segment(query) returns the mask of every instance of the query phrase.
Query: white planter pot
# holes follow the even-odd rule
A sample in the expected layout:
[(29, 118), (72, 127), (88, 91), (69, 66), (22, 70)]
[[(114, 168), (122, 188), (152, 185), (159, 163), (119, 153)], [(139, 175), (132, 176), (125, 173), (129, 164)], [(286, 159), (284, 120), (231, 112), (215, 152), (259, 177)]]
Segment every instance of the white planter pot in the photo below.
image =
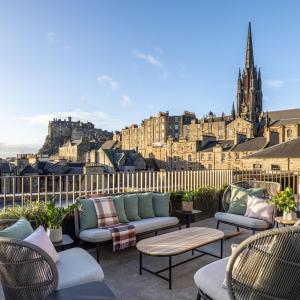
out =
[(62, 227), (57, 228), (59, 229), (49, 229), (48, 227), (47, 232), (47, 233), (50, 239), (53, 243), (62, 241)]
[(284, 210), (283, 215), (283, 219), (286, 220), (290, 221), (296, 219), (296, 213), (294, 212), (285, 212)]

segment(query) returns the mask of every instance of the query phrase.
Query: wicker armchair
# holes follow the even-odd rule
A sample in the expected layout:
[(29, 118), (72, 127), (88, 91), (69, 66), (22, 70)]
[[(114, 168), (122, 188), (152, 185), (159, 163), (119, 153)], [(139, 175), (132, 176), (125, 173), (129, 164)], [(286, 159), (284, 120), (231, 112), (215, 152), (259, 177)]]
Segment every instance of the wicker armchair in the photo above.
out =
[[(200, 269), (195, 275), (195, 282), (198, 287), (199, 291), (197, 299), (203, 299), (226, 300), (232, 299), (245, 300), (253, 299), (258, 300), (283, 299), (300, 299), (300, 291), (299, 287), (300, 277), (300, 226), (294, 226), (269, 230), (253, 236), (242, 242), (230, 257), (216, 261)], [(223, 288), (222, 283), (226, 273), (227, 289)]]
[[(252, 232), (265, 230), (273, 227), (275, 224), (269, 224), (266, 222), (261, 220), (251, 219), (243, 216), (228, 214), (227, 212), (229, 208), (231, 195), (231, 186), (228, 186), (223, 195), (222, 202), (224, 212), (218, 212), (214, 215), (217, 220), (217, 228), (219, 228), (220, 223), (224, 223), (230, 225), (236, 226), (238, 231), (240, 227), (247, 229), (252, 230)], [(280, 191), (281, 187), (279, 183), (275, 182), (261, 181), (252, 180), (250, 181), (242, 181), (233, 183), (233, 185), (245, 188), (261, 188), (265, 189), (265, 198), (274, 197), (276, 193)]]
[(44, 299), (56, 289), (58, 284), (58, 273), (56, 265), (47, 253), (34, 245), (24, 241), (6, 238), (0, 238), (0, 274), (1, 282), (6, 300), (23, 299), (30, 299), (35, 300)]

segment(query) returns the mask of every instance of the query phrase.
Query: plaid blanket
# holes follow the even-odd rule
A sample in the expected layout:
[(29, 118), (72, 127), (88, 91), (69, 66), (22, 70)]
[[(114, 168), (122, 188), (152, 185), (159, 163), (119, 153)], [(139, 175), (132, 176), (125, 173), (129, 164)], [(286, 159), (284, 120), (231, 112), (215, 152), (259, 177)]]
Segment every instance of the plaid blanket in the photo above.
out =
[(135, 246), (136, 242), (136, 233), (134, 225), (120, 223), (115, 208), (112, 197), (100, 197), (98, 198), (91, 198), (94, 204), (96, 212), (98, 223), (98, 228), (104, 228), (110, 230), (112, 235), (113, 245), (113, 251), (118, 251), (127, 248), (131, 246)]

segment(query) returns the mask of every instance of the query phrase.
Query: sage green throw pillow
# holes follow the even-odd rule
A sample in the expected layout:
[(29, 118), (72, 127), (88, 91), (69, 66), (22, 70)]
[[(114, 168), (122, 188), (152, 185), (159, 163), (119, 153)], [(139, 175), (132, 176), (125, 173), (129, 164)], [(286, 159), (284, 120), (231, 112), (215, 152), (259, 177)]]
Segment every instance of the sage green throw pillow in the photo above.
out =
[(143, 219), (156, 217), (155, 216), (153, 208), (152, 193), (142, 193), (137, 195), (138, 197), (138, 212), (139, 216)]
[(119, 196), (114, 196), (113, 199), (114, 204), (117, 214), (118, 218), (120, 223), (128, 223), (128, 218), (127, 218), (125, 210), (124, 197), (123, 195), (117, 195)]
[(126, 215), (128, 220), (131, 221), (136, 221), (141, 219), (138, 213), (138, 196), (135, 194), (127, 194), (129, 195), (124, 195), (124, 202)]
[(2, 230), (0, 230), (0, 237), (2, 237), (13, 238), (22, 240), (26, 238), (34, 232), (34, 231), (30, 223), (26, 218), (22, 217), (17, 221), (17, 222), (10, 226)]
[(169, 216), (170, 202), (170, 193), (153, 193), (153, 202), (154, 212), (156, 217), (167, 217)]
[(247, 207), (247, 204), (248, 196), (251, 195), (262, 198), (265, 192), (265, 189), (259, 188), (251, 188), (247, 189), (233, 185), (231, 187), (231, 196), (229, 208), (227, 212), (233, 214), (241, 215), (245, 215)]
[(80, 231), (87, 229), (96, 228), (98, 227), (97, 215), (93, 201), (90, 199), (80, 199), (78, 201), (81, 207), (80, 211), (79, 209), (80, 225)]

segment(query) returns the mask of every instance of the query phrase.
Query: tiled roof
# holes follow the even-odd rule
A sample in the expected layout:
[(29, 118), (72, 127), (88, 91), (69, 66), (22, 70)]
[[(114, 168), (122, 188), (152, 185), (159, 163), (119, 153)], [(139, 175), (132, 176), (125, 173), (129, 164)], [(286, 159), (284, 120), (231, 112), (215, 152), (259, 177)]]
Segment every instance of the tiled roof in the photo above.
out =
[(268, 114), (272, 121), (273, 120), (292, 119), (299, 119), (300, 117), (300, 109), (287, 109), (289, 110), (284, 110), (274, 111), (268, 112)]
[(200, 148), (200, 151), (205, 152), (213, 152), (213, 148), (218, 145), (220, 145), (222, 147), (223, 151), (229, 151), (232, 147), (234, 143), (233, 140), (224, 140), (222, 141), (212, 141), (208, 142), (205, 146)]
[(118, 142), (113, 140), (109, 140), (109, 141), (104, 142), (101, 147), (101, 148), (106, 150), (108, 149), (112, 149), (116, 148), (117, 144), (118, 146), (119, 144)]
[(0, 162), (0, 173), (10, 173), (12, 172), (12, 168), (10, 164), (11, 163), (6, 162), (2, 162), (1, 164)]
[(273, 126), (273, 125), (278, 126), (283, 125), (296, 124), (300, 124), (300, 116), (299, 118), (283, 119), (276, 121), (270, 124)]
[(255, 138), (249, 139), (243, 142), (238, 144), (233, 147), (232, 151), (238, 152), (251, 151), (258, 151), (262, 149), (266, 145), (267, 139), (263, 137), (257, 137)]
[(300, 158), (300, 138), (297, 138), (290, 141), (276, 145), (260, 151), (256, 153), (250, 155), (246, 158), (296, 158)]

